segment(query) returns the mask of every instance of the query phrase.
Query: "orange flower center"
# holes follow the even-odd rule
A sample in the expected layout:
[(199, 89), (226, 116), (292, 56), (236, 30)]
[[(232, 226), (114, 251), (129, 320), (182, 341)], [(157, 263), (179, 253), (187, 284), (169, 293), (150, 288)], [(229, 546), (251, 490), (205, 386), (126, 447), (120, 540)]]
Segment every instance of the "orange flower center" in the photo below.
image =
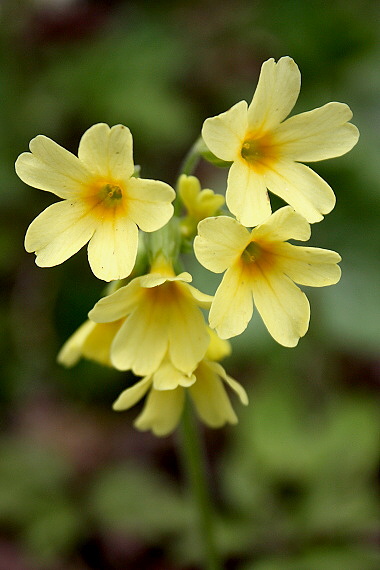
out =
[(98, 194), (98, 196), (103, 205), (107, 207), (111, 207), (117, 205), (117, 202), (122, 199), (122, 191), (120, 187), (116, 185), (112, 184), (107, 184), (101, 188)]
[(106, 179), (99, 178), (90, 183), (86, 188), (84, 198), (95, 215), (99, 216), (103, 219), (107, 216), (114, 216), (116, 209), (125, 208), (125, 189), (123, 184), (118, 181), (110, 181)]
[(255, 242), (250, 242), (243, 252), (241, 256), (242, 261), (246, 265), (250, 265), (257, 262), (257, 261), (261, 256), (263, 252), (262, 248)]
[(259, 137), (255, 134), (249, 133), (242, 144), (241, 151), (241, 156), (246, 163), (257, 172), (261, 170), (262, 171), (271, 167), (271, 165), (276, 159), (278, 155), (271, 135), (266, 134), (266, 135)]
[(173, 315), (179, 315), (180, 320), (185, 318), (185, 312), (195, 307), (196, 303), (190, 293), (186, 288), (186, 283), (179, 281), (168, 281), (157, 286), (144, 289), (144, 303), (150, 307), (149, 312), (152, 315), (158, 316), (162, 321), (163, 326), (173, 318)]
[(255, 278), (263, 274), (266, 274), (276, 269), (276, 255), (271, 249), (270, 245), (264, 242), (260, 243), (253, 241), (247, 245), (240, 257), (240, 263), (243, 268), (244, 275), (248, 278)]

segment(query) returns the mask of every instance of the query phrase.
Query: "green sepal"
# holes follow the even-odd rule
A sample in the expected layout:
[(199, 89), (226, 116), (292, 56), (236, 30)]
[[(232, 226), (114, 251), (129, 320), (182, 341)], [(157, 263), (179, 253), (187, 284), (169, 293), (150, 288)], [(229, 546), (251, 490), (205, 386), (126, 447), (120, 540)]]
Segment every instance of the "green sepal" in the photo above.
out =
[(232, 165), (232, 161), (225, 161), (216, 157), (204, 144), (204, 149), (202, 149), (200, 153), (203, 159), (212, 164), (215, 166), (223, 168), (228, 168)]
[(163, 256), (166, 260), (171, 262), (174, 266), (178, 258), (180, 250), (182, 238), (180, 229), (179, 218), (174, 215), (169, 222), (165, 226), (158, 230), (145, 235), (146, 244), (150, 266), (159, 256)]

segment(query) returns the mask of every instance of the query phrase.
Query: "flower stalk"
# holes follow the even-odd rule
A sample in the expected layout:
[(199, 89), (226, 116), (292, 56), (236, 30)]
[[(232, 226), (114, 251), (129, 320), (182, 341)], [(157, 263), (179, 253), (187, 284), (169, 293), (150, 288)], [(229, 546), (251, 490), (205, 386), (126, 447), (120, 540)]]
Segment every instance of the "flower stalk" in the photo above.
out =
[(195, 170), (201, 157), (202, 152), (206, 149), (205, 145), (201, 136), (194, 143), (189, 150), (186, 155), (182, 163), (180, 170), (180, 174), (191, 175)]
[(184, 466), (184, 471), (189, 481), (197, 511), (199, 539), (202, 542), (204, 555), (204, 568), (207, 570), (221, 570), (222, 566), (219, 553), (217, 548), (215, 532), (215, 515), (210, 495), (210, 488), (208, 481), (206, 462), (206, 456), (198, 425), (187, 397), (184, 409), (181, 427), (181, 448)]

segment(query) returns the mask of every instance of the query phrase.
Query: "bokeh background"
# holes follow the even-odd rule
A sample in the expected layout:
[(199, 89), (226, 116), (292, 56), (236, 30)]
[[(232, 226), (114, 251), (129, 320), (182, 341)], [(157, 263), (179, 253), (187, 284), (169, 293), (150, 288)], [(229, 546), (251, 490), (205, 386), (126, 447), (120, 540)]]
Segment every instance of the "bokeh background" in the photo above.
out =
[[(343, 280), (335, 287), (307, 291), (313, 309), (309, 333), (294, 350), (282, 348), (271, 339), (256, 315), (244, 335), (233, 340), (233, 355), (224, 362), (229, 373), (243, 383), (251, 398), (246, 410), (234, 399), (239, 426), (204, 431), (213, 498), (217, 508), (217, 539), (228, 570), (375, 570), (380, 568), (379, 479), (380, 420), (379, 411), (380, 271), (379, 254), (380, 3), (367, 0), (299, 1), (283, 0), (166, 1), (6, 0), (0, 1), (0, 236), (1, 322), (0, 570), (46, 570), (201, 569), (202, 546), (194, 526), (196, 519), (181, 462), (179, 434), (161, 439), (135, 430), (132, 425), (139, 408), (118, 415), (110, 407), (130, 377), (85, 361), (69, 371), (56, 365), (56, 352), (102, 294), (104, 285), (91, 274), (84, 250), (58, 268), (40, 269), (22, 247), (25, 230), (34, 217), (56, 197), (25, 186), (15, 176), (13, 163), (34, 135), (44, 133), (75, 153), (81, 134), (95, 122), (129, 125), (134, 136), (135, 158), (144, 175), (174, 184), (182, 158), (199, 133), (204, 119), (252, 96), (263, 60), (291, 55), (301, 68), (303, 84), (295, 112), (308, 110), (333, 100), (349, 103), (361, 132), (360, 142), (349, 155), (313, 166), (334, 187), (338, 205), (323, 223), (314, 225), (311, 244), (341, 252)], [(197, 172), (205, 185), (223, 193), (226, 172), (202, 163)], [(217, 282), (189, 258), (185, 260), (197, 287), (213, 294)]]

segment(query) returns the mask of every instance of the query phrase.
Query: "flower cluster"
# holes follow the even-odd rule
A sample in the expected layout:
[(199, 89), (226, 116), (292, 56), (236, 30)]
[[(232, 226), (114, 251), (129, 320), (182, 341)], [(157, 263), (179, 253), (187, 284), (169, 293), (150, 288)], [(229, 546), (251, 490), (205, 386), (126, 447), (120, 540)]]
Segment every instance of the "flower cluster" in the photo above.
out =
[[(242, 333), (246, 328), (256, 307), (268, 331), (277, 342), (288, 347), (295, 346), (308, 329), (310, 314), (309, 301), (298, 285), (320, 287), (337, 283), (340, 277), (339, 255), (333, 251), (290, 244), (289, 240), (308, 241), (311, 233), (310, 224), (320, 221), (335, 206), (335, 196), (330, 186), (304, 163), (340, 156), (350, 150), (358, 141), (358, 130), (349, 121), (352, 115), (348, 106), (337, 102), (288, 118), (300, 92), (300, 72), (292, 58), (283, 57), (276, 63), (272, 58), (263, 64), (255, 93), (250, 104), (242, 100), (227, 111), (204, 121), (201, 142), (193, 146), (192, 165), (202, 157), (215, 165), (229, 167), (224, 211), (224, 197), (201, 187), (200, 181), (185, 168), (177, 182), (177, 193), (165, 182), (141, 178), (133, 162), (131, 133), (127, 127), (97, 124), (86, 131), (80, 142), (77, 157), (41, 134), (30, 142), (30, 151), (17, 158), (16, 172), (25, 183), (56, 194), (61, 200), (45, 209), (29, 226), (25, 239), (26, 251), (35, 252), (38, 266), (49, 267), (63, 263), (87, 243), (89, 264), (96, 278), (112, 283), (112, 290), (95, 304), (86, 321), (63, 346), (58, 356), (60, 364), (72, 367), (82, 356), (122, 371), (129, 371), (142, 378), (124, 390), (113, 405), (115, 410), (127, 410), (145, 396), (145, 405), (134, 423), (139, 430), (151, 430), (158, 436), (170, 434), (178, 424), (186, 398), (191, 400), (200, 419), (212, 428), (238, 422), (226, 391), (227, 385), (245, 405), (249, 402), (244, 388), (227, 374), (219, 361), (231, 352), (228, 339)], [(191, 285), (192, 276), (181, 267), (181, 251), (189, 249), (190, 243), (199, 262), (210, 272), (225, 273), (214, 296), (206, 295)], [(268, 191), (280, 197), (288, 204), (272, 212)], [(209, 327), (205, 321), (204, 310), (209, 310)]]

